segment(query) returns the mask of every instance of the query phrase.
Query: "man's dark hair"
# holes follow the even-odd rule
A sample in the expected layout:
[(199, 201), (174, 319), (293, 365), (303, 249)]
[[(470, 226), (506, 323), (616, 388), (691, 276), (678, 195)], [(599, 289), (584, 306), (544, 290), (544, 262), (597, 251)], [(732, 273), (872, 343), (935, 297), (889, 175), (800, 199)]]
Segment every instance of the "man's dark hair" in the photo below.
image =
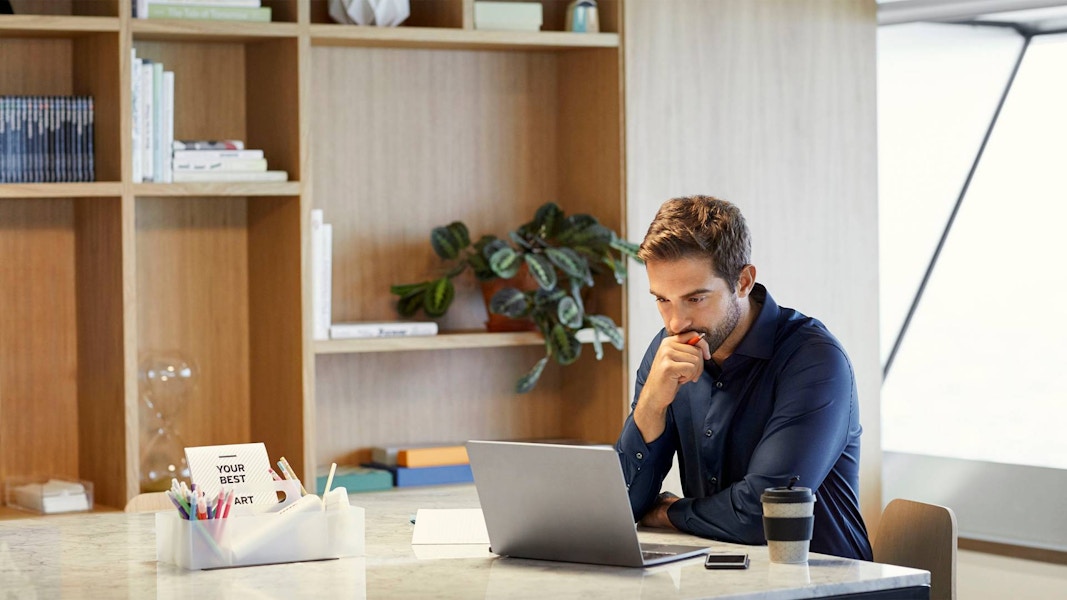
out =
[(750, 264), (751, 246), (750, 234), (743, 216), (738, 208), (729, 202), (708, 196), (688, 196), (669, 200), (662, 205), (653, 220), (639, 249), (638, 256), (644, 261), (670, 261), (687, 258), (705, 258), (709, 260), (715, 273), (727, 282), (731, 291), (735, 291), (743, 267)]

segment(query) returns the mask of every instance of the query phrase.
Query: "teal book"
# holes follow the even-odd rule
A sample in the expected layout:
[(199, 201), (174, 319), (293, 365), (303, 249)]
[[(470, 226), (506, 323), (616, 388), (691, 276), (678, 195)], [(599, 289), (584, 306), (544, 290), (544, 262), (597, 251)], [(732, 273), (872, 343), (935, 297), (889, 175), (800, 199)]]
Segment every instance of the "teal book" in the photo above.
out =
[(147, 18), (176, 19), (225, 20), (267, 22), (271, 21), (271, 7), (200, 6), (189, 4), (165, 4), (149, 3), (148, 8)]
[[(389, 471), (375, 468), (352, 466), (337, 466), (331, 488), (344, 487), (350, 493), (373, 491), (391, 489), (393, 485), (393, 475)], [(330, 468), (320, 469), (316, 481), (316, 488), (319, 495), (323, 495)]]

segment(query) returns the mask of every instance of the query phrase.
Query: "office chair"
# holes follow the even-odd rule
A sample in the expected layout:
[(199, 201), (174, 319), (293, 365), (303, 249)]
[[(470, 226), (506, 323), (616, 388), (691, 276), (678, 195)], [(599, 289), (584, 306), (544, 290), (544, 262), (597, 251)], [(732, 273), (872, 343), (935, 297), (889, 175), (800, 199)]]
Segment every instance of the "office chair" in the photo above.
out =
[(894, 499), (885, 507), (873, 545), (874, 562), (898, 565), (926, 570), (931, 573), (931, 599), (956, 600), (957, 543), (958, 535), (956, 516), (950, 508), (903, 499)]

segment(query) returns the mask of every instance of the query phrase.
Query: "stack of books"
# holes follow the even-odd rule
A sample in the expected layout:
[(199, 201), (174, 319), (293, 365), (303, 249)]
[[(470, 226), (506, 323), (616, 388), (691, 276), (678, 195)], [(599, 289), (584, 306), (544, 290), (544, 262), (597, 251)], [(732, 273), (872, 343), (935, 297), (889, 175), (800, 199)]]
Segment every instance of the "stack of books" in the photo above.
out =
[(133, 4), (133, 16), (137, 18), (168, 19), (228, 20), (262, 22), (271, 22), (271, 7), (261, 7), (261, 0), (135, 0)]
[(172, 182), (170, 149), (174, 136), (174, 72), (165, 70), (162, 62), (138, 57), (134, 48), (131, 52), (132, 144), (132, 174), (134, 182)]
[(199, 182), (266, 181), (276, 182), (287, 181), (287, 172), (282, 170), (268, 170), (263, 150), (259, 149), (247, 149), (242, 140), (223, 140), (219, 141), (197, 140), (180, 140), (172, 142), (173, 182)]
[(0, 183), (31, 182), (82, 182), (94, 180), (93, 142), (93, 100), (91, 96), (0, 96)]
[[(331, 486), (331, 490), (340, 487), (344, 487), (348, 493), (366, 492), (389, 489), (393, 488), (393, 476), (388, 470), (357, 466), (337, 466)], [(320, 495), (324, 493), (329, 473), (329, 467), (320, 467), (317, 472), (316, 483), (316, 493)]]
[(380, 446), (372, 448), (372, 462), (363, 466), (387, 470), (392, 474), (395, 487), (401, 487), (474, 482), (465, 445), (459, 444), (432, 444), (430, 445), (412, 445)]

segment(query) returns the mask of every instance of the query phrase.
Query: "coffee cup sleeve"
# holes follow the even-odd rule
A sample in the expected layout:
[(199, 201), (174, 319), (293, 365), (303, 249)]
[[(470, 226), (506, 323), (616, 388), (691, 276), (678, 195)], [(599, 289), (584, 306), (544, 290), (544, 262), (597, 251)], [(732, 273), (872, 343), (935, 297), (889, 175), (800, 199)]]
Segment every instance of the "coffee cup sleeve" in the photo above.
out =
[(814, 516), (802, 517), (765, 517), (763, 520), (766, 539), (776, 541), (803, 541), (810, 540), (813, 534)]

